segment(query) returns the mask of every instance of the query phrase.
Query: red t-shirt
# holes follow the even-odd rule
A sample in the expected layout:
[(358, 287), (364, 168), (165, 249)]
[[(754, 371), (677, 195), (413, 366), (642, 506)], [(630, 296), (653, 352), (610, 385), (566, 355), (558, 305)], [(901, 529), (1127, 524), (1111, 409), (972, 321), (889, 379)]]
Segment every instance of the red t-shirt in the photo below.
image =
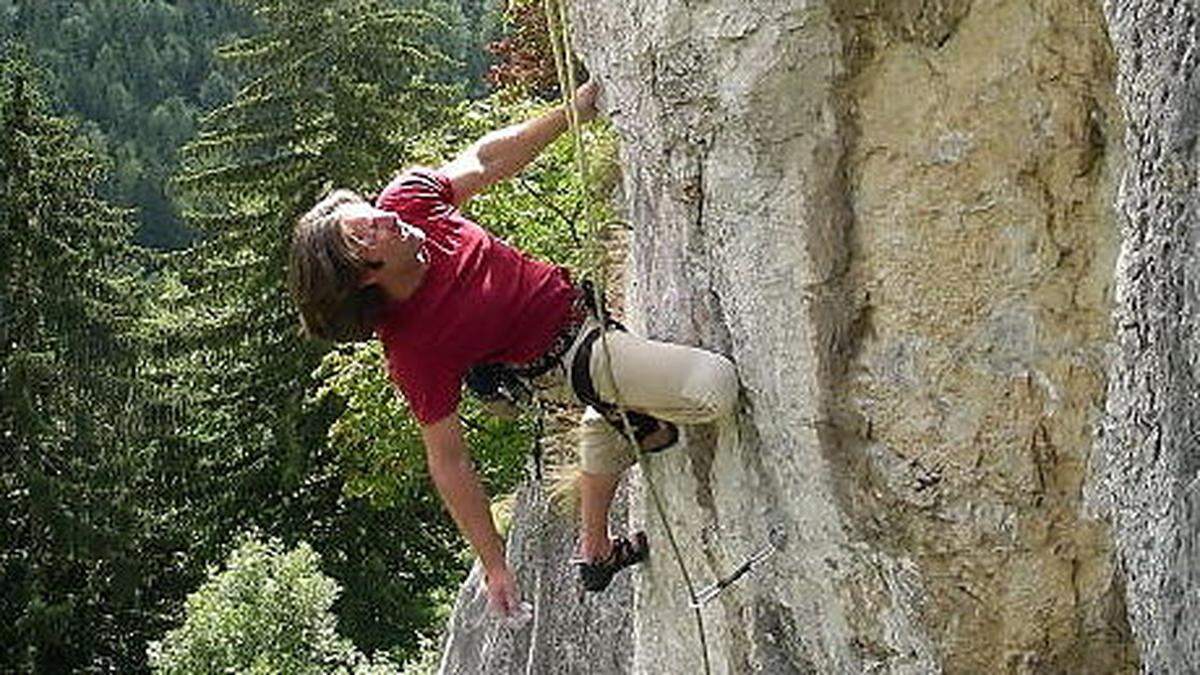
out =
[(530, 258), (486, 232), (454, 207), (451, 182), (444, 176), (428, 169), (410, 169), (393, 180), (376, 200), (377, 208), (395, 212), (406, 222), (425, 231), (429, 265), (421, 285), (406, 301), (389, 303), (375, 328), (387, 356), (390, 377), (403, 393), (418, 421), (426, 425), (440, 420), (457, 410), (463, 378), (470, 367), (484, 362), (527, 363), (544, 354), (569, 318), (576, 292), (566, 269)]

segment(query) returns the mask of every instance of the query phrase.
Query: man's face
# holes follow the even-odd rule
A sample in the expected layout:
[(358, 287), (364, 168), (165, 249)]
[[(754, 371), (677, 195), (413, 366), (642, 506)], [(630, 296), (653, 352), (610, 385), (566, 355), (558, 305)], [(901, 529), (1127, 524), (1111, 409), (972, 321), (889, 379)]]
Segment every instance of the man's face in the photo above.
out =
[(427, 266), (427, 257), (424, 250), (425, 234), (422, 230), (403, 221), (394, 213), (378, 209), (364, 202), (342, 206), (337, 211), (345, 237), (371, 268), (364, 276), (363, 285), (378, 284), (389, 286), (390, 281), (406, 278)]

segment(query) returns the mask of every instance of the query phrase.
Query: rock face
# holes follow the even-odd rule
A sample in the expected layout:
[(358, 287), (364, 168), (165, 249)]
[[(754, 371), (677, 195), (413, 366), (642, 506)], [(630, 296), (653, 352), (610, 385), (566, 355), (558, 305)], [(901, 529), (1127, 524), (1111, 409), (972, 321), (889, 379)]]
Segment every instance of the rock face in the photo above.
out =
[[(519, 490), (513, 521), (515, 525), (508, 538), (507, 552), (525, 597), (532, 601), (532, 617), (524, 623), (505, 624), (487, 610), (480, 565), (476, 565), (460, 593), (448, 631), (449, 639), (439, 672), (449, 675), (484, 673), (525, 673), (554, 674), (630, 672), (632, 660), (632, 579), (616, 579), (601, 603), (585, 595), (568, 565), (574, 549), (574, 527), (539, 485), (533, 482)], [(615, 518), (626, 517), (623, 498), (613, 508)]]
[[(705, 429), (691, 429), (687, 448), (650, 458), (631, 479), (629, 516), (657, 542), (654, 558), (611, 596), (579, 598), (568, 564), (572, 524), (549, 516), (517, 524), (511, 551), (523, 576), (554, 580), (525, 585), (545, 618), (534, 628), (508, 630), (479, 649), (481, 610), (468, 581), (447, 643), (446, 672), (695, 672), (752, 673), (1190, 672), (1200, 661), (1200, 468), (1196, 328), (1197, 133), (1200, 127), (1196, 10), (1186, 2), (1147, 2), (908, 0), (677, 2), (575, 0), (572, 11), (577, 49), (605, 89), (603, 106), (621, 136), (626, 216), (634, 225), (627, 300), (636, 325), (649, 335), (723, 351), (737, 362), (744, 389), (735, 445)], [(694, 587), (730, 573), (775, 535), (781, 549), (702, 609), (704, 647), (681, 572), (645, 491), (656, 485)]]
[(1117, 89), (1127, 123), (1125, 142), (1126, 166), (1116, 205), (1122, 222), (1121, 253), (1116, 271), (1115, 358), (1109, 379), (1105, 423), (1097, 447), (1089, 497), (1111, 521), (1128, 591), (1129, 620), (1142, 655), (1142, 671), (1149, 673), (1191, 673), (1200, 668), (1200, 403), (1198, 324), (1198, 181), (1197, 135), (1200, 131), (1200, 58), (1196, 3), (1170, 1), (1106, 3), (1109, 28), (1120, 61)]

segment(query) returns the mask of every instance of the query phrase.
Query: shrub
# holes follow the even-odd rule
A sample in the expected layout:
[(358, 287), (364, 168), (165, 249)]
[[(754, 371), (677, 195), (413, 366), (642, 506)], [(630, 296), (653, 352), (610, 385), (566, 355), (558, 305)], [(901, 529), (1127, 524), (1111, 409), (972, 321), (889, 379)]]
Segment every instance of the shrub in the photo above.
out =
[(399, 669), (385, 659), (369, 659), (359, 652), (349, 640), (338, 635), (332, 606), (341, 590), (336, 582), (319, 572), (319, 557), (305, 542), (286, 552), (278, 541), (262, 542), (247, 537), (229, 558), (224, 571), (211, 570), (207, 581), (187, 599), (185, 622), (149, 647), (150, 666), (158, 673), (285, 673), (298, 675), (324, 673), (396, 673)]

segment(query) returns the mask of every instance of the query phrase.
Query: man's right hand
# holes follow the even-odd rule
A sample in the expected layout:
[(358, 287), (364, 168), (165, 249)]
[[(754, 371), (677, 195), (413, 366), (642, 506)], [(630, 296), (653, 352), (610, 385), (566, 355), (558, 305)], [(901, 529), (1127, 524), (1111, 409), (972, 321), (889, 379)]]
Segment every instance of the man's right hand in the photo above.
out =
[(597, 99), (599, 92), (599, 86), (594, 80), (591, 80), (578, 87), (573, 98), (574, 106), (580, 122), (588, 122), (595, 118), (597, 114)]
[(510, 569), (505, 565), (497, 569), (486, 572), (486, 587), (489, 607), (503, 617), (509, 617), (517, 615), (521, 610), (521, 604), (520, 595), (516, 580)]

